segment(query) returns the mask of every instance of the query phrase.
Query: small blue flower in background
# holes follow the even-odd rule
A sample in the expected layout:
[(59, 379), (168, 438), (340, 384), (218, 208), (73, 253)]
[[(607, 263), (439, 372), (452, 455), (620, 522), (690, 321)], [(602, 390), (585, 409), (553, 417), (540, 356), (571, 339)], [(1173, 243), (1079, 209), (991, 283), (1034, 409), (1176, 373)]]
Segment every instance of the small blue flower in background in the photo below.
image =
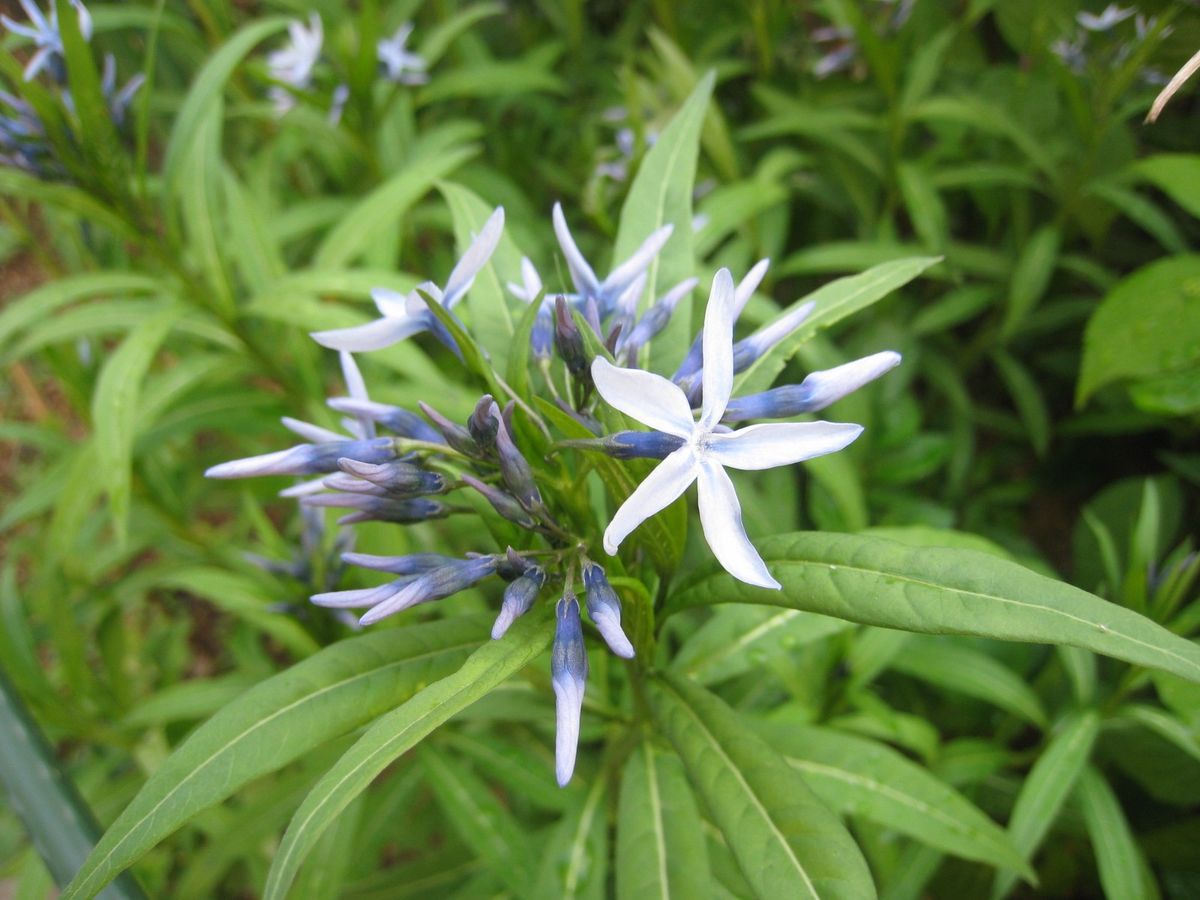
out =
[(289, 41), (287, 45), (268, 54), (267, 64), (270, 77), (278, 84), (270, 89), (268, 94), (272, 102), (277, 116), (283, 116), (296, 104), (292, 91), (307, 90), (311, 85), (312, 72), (321, 54), (323, 43), (323, 23), (318, 13), (312, 12), (309, 16), (309, 25), (307, 29), (301, 21), (293, 21), (288, 25)]
[(391, 82), (408, 85), (418, 85), (428, 81), (427, 62), (421, 55), (406, 49), (407, 42), (413, 31), (413, 24), (405, 21), (390, 38), (377, 41), (377, 56), (383, 68), (385, 78)]
[(1103, 32), (1109, 30), (1121, 22), (1133, 16), (1137, 10), (1133, 7), (1121, 8), (1115, 3), (1111, 3), (1097, 16), (1081, 10), (1076, 16), (1076, 20), (1081, 27), (1091, 32)]
[[(48, 69), (57, 81), (65, 81), (64, 49), (55, 6), (52, 0), (48, 18), (32, 0), (18, 0), (29, 18), (29, 25), (22, 25), (4, 14), (0, 19), (8, 30), (32, 41), (37, 49), (25, 67), (24, 76), (26, 81), (33, 80), (43, 69)], [(85, 40), (91, 39), (93, 29), (91, 16), (81, 0), (70, 0), (77, 13), (79, 29)]]
[(425, 282), (406, 296), (380, 287), (372, 291), (372, 297), (382, 317), (374, 322), (350, 328), (316, 332), (311, 335), (319, 344), (334, 349), (356, 352), (382, 349), (423, 331), (431, 331), (455, 353), (459, 352), (452, 338), (430, 312), (419, 291), (423, 292), (450, 311), (466, 295), (479, 271), (486, 265), (499, 241), (504, 226), (504, 209), (498, 206), (452, 271), (443, 290), (431, 282)]

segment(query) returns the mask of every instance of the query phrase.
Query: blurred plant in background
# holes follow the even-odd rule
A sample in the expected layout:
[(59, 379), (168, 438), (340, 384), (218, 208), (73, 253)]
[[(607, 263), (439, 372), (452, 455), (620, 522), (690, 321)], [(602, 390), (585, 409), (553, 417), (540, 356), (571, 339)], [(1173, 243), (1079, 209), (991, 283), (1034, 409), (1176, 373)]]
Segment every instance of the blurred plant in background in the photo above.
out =
[[(1194, 3), (1105, 4), (1055, 0), (705, 4), (208, 2), (23, 3), (6, 8), (0, 103), (0, 363), (0, 772), (14, 802), (0, 811), (0, 877), (31, 898), (78, 877), (63, 896), (601, 896), (795, 896), (801, 884), (818, 896), (1195, 896), (1200, 754), (1196, 517), (1200, 462), (1200, 166), (1193, 86), (1183, 87), (1153, 126), (1140, 124), (1161, 83), (1200, 47)], [(839, 384), (822, 416), (866, 427), (845, 451), (732, 479), (744, 528), (779, 591), (743, 584), (716, 565), (686, 498), (645, 521), (610, 558), (600, 533), (633, 490), (673, 445), (601, 403), (589, 382), (596, 357), (672, 377), (698, 409), (696, 335), (715, 273), (747, 274), (736, 340), (774, 339), (734, 379), (731, 421), (815, 412), (822, 384)], [(273, 485), (204, 481), (205, 468), (278, 450), (280, 418), (310, 446), (305, 467), (335, 492)], [(307, 598), (361, 599), (381, 581), (369, 568), (425, 565), (387, 576), (457, 592), (365, 628)], [(493, 433), (505, 431), (554, 507), (553, 528), (500, 455), (455, 456)], [(581, 710), (573, 780), (561, 790), (554, 781), (556, 692)], [(424, 330), (337, 364), (308, 334), (377, 336), (414, 318)], [(451, 272), (500, 206), (505, 226), (466, 290)], [(617, 655), (593, 653), (582, 698), (580, 600)], [(362, 456), (386, 431), (399, 436), (426, 464)], [(891, 359), (905, 364), (852, 394)], [(550, 554), (512, 561), (506, 547)]]

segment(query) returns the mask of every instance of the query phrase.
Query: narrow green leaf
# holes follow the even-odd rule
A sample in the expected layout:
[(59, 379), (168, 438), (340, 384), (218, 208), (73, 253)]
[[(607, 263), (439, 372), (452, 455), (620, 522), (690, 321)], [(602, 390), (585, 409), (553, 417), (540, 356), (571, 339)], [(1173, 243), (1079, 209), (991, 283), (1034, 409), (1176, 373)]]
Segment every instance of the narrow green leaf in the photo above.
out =
[(1008, 835), (970, 801), (927, 770), (885, 744), (818, 726), (795, 725), (787, 721), (757, 724), (756, 731), (800, 773), (815, 793), (839, 814), (870, 820), (948, 853), (1018, 872), (1033, 882), (1033, 872), (1014, 847)]
[[(1016, 848), (1028, 860), (1032, 857), (1056, 819), (1064, 802), (1087, 764), (1099, 727), (1099, 717), (1093, 710), (1075, 712), (1062, 721), (1057, 732), (1034, 764), (1018, 795), (1009, 824), (1008, 831)], [(1017, 878), (1014, 874), (997, 873), (992, 892), (993, 900), (1008, 894)]]
[(537, 881), (530, 896), (539, 900), (575, 900), (579, 898), (602, 900), (606, 897), (607, 867), (609, 856), (606, 815), (603, 803), (607, 781), (602, 778), (594, 778), (586, 794), (578, 795), (574, 808), (562, 818), (543, 847)]
[(105, 485), (118, 543), (123, 543), (126, 539), (131, 487), (132, 449), (135, 437), (134, 429), (138, 414), (138, 403), (143, 379), (168, 332), (183, 311), (173, 305), (146, 320), (126, 338), (118, 350), (109, 357), (99, 375), (92, 400), (92, 418), (94, 430), (97, 469)]
[(1023, 679), (999, 661), (982, 652), (952, 641), (926, 637), (914, 637), (907, 646), (908, 651), (896, 657), (891, 664), (892, 669), (938, 686), (949, 691), (963, 694), (990, 703), (1040, 727), (1046, 727), (1047, 718), (1039, 697)]
[(1075, 791), (1093, 849), (1100, 875), (1101, 884), (1108, 900), (1150, 900), (1159, 896), (1159, 892), (1116, 795), (1101, 773), (1094, 766), (1088, 765), (1078, 780)]
[(112, 232), (116, 236), (137, 246), (144, 242), (144, 236), (119, 213), (107, 204), (93, 197), (80, 188), (72, 185), (49, 183), (15, 169), (6, 167), (0, 171), (0, 195), (31, 201), (81, 217)]
[(470, 656), (458, 671), (426, 687), (404, 704), (379, 718), (317, 783), (291, 821), (271, 868), (264, 894), (265, 900), (283, 900), (302, 860), (337, 813), (368, 787), (372, 780), (398, 756), (414, 746), (445, 721), (491, 691), (548, 647), (553, 633), (550, 624), (552, 606), (544, 603), (536, 612), (519, 619), (502, 641), (490, 641)]
[(812, 314), (793, 332), (775, 345), (735, 378), (734, 395), (749, 394), (768, 389), (800, 346), (822, 330), (878, 301), (915, 278), (940, 260), (936, 257), (917, 257), (882, 263), (860, 274), (842, 278), (825, 285), (793, 304), (788, 311), (808, 302), (816, 304)]
[(769, 592), (745, 584), (718, 570), (686, 586), (668, 602), (669, 610), (731, 602), (767, 604), (816, 612), (866, 624), (935, 634), (958, 633), (1011, 640), (1074, 645), (1133, 663), (1172, 672), (1193, 681), (1200, 681), (1200, 647), (1139, 615), (1072, 586), (1035, 573), (1015, 563), (970, 550), (909, 547), (876, 537), (800, 532), (769, 537), (758, 543), (761, 555), (784, 588)]
[(734, 677), (761, 666), (770, 659), (793, 652), (798, 648), (852, 628), (852, 624), (839, 619), (790, 609), (781, 610), (764, 606), (737, 605), (717, 608), (712, 618), (686, 640), (673, 661), (672, 668), (679, 673), (688, 675), (702, 684), (711, 684)]
[(1002, 336), (1012, 337), (1045, 294), (1057, 263), (1062, 234), (1052, 225), (1045, 225), (1033, 234), (1018, 255), (1009, 284), (1008, 299), (1001, 328)]
[(56, 279), (8, 302), (0, 313), (0, 352), (10, 337), (48, 317), (58, 308), (89, 297), (153, 293), (161, 289), (160, 281), (141, 273), (110, 270), (106, 271), (68, 276)]
[(897, 176), (899, 185), (909, 217), (914, 229), (924, 245), (934, 252), (942, 252), (948, 240), (948, 225), (946, 209), (926, 167), (916, 162), (905, 162), (898, 165)]
[(1021, 419), (1028, 433), (1030, 442), (1039, 457), (1044, 456), (1048, 449), (1051, 436), (1052, 419), (1041, 389), (1028, 369), (1014, 357), (998, 348), (993, 354), (993, 359)]
[(452, 827), (489, 869), (494, 872), (515, 891), (520, 892), (531, 882), (533, 873), (533, 861), (529, 838), (512, 813), (505, 809), (486, 784), (450, 755), (426, 745), (422, 748), (419, 758), (441, 810)]
[(649, 740), (643, 740), (631, 755), (623, 771), (617, 816), (616, 887), (618, 900), (665, 900), (705, 896), (711, 884), (706, 843), (696, 802), (687, 783), (682, 765), (675, 755), (657, 750)]
[(445, 147), (429, 142), (427, 152), (415, 154), (407, 165), (356, 203), (327, 234), (314, 255), (313, 266), (320, 269), (340, 269), (353, 262), (365, 252), (380, 229), (397, 223), (413, 204), (432, 188), (436, 182), (450, 174), (478, 152), (475, 146)]
[(1200, 154), (1157, 154), (1136, 162), (1131, 166), (1134, 172), (1150, 181), (1195, 218), (1200, 219)]
[(746, 879), (759, 898), (874, 898), (875, 888), (867, 865), (854, 841), (838, 819), (811, 792), (802, 779), (776, 752), (754, 735), (729, 707), (704, 689), (681, 679), (665, 676), (652, 683), (650, 699), (656, 722), (680, 755), (691, 783), (723, 834)]
[(64, 900), (90, 897), (161, 840), (203, 810), (220, 802), (253, 778), (279, 768), (329, 740), (353, 730), (413, 695), (421, 686), (455, 669), (487, 632), (487, 618), (479, 616), (375, 632), (342, 641), (254, 687), (195, 731), (152, 776), (110, 828), (64, 894)]
[[(651, 302), (675, 284), (693, 275), (695, 266), (692, 227), (692, 195), (702, 127), (715, 81), (715, 73), (710, 72), (704, 76), (643, 159), (622, 208), (614, 250), (614, 263), (628, 258), (653, 231), (667, 224), (675, 226), (671, 237), (648, 268), (644, 303)], [(657, 371), (675, 365), (684, 353), (694, 334), (689, 304), (680, 304), (668, 325), (653, 341), (650, 369)]]

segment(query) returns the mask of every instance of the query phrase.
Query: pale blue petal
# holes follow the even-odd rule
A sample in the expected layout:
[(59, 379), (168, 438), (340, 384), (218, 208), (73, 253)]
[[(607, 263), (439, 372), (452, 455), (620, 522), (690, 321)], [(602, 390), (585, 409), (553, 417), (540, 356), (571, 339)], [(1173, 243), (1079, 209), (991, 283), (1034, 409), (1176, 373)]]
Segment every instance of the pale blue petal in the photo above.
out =
[(778, 590), (782, 587), (770, 574), (765, 564), (747, 536), (742, 521), (741, 508), (732, 482), (719, 463), (710, 460), (701, 463), (699, 470), (698, 498), (702, 525), (706, 541), (719, 562), (734, 577), (746, 583), (765, 588)]
[(723, 465), (742, 470), (758, 470), (788, 465), (841, 450), (856, 439), (863, 432), (863, 427), (856, 424), (818, 421), (797, 423), (767, 423), (754, 425), (726, 434), (712, 434), (707, 438), (706, 456)]
[(702, 374), (703, 394), (700, 428), (710, 430), (721, 420), (733, 386), (733, 355), (732, 346), (734, 315), (734, 287), (729, 269), (721, 268), (714, 278), (707, 306), (703, 330), (703, 370)]
[(666, 378), (643, 370), (616, 367), (600, 356), (593, 360), (591, 371), (594, 383), (601, 396), (609, 405), (658, 431), (683, 438), (691, 436), (694, 423), (690, 407), (682, 391)]
[(615, 555), (621, 542), (644, 521), (668, 506), (681, 495), (696, 478), (698, 469), (697, 461), (691, 447), (686, 445), (667, 456), (639, 485), (618, 510), (605, 531), (603, 544), (607, 553)]

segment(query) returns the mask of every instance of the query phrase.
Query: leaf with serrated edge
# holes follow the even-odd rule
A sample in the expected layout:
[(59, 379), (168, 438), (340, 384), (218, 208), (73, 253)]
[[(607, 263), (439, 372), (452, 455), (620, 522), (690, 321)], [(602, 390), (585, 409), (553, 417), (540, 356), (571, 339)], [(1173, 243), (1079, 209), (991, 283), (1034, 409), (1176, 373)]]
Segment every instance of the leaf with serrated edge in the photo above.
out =
[(1077, 646), (1129, 662), (1174, 673), (1192, 681), (1200, 681), (1200, 647), (1146, 618), (1082, 590), (989, 555), (961, 549), (904, 546), (884, 539), (856, 535), (798, 532), (767, 537), (756, 544), (772, 575), (784, 585), (780, 591), (766, 591), (738, 581), (718, 570), (687, 585), (668, 601), (668, 611), (731, 602), (767, 604), (822, 613), (865, 624), (936, 634), (964, 634), (1018, 641)]
[(654, 682), (649, 693), (655, 720), (681, 757), (691, 783), (726, 840), (745, 877), (759, 897), (853, 898), (857, 900), (876, 896), (872, 877), (855, 841), (834, 814), (812, 794), (800, 775), (764, 742), (752, 735), (736, 713), (710, 692), (687, 681), (664, 676)]

